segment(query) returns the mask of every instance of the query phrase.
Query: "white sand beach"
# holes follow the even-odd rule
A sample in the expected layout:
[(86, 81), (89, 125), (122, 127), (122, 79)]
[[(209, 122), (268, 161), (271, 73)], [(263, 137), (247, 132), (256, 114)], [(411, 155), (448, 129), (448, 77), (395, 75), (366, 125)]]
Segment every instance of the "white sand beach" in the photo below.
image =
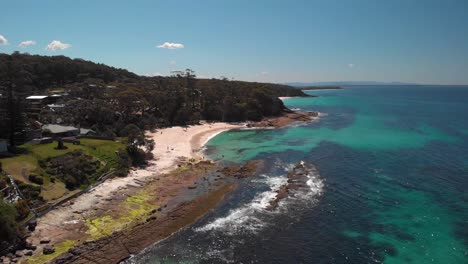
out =
[[(208, 140), (219, 133), (232, 129), (244, 127), (243, 125), (236, 125), (218, 122), (219, 123), (207, 123), (200, 125), (186, 127), (174, 127), (162, 129), (154, 133), (147, 133), (149, 137), (153, 138), (156, 143), (155, 149), (153, 150), (156, 160), (156, 167), (160, 172), (172, 169), (174, 163), (179, 157), (194, 158), (201, 158), (202, 156), (201, 149)], [(136, 173), (145, 173), (145, 170), (137, 170)]]

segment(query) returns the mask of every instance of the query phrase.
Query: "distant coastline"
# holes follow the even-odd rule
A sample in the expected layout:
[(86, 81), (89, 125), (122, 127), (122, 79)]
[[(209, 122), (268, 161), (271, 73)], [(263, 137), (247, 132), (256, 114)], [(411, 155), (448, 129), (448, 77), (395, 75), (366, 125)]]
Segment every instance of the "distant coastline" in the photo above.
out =
[(303, 91), (312, 90), (339, 90), (344, 89), (344, 87), (338, 86), (308, 86), (306, 87), (296, 87), (299, 89)]

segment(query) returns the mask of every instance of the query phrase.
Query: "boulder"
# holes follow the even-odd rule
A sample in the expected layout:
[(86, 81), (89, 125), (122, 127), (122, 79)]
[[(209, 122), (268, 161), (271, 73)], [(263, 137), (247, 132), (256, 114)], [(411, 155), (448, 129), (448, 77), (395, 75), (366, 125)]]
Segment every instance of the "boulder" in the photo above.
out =
[(147, 222), (152, 221), (157, 219), (157, 217), (156, 216), (152, 216), (146, 219)]
[(47, 246), (44, 246), (43, 250), (43, 254), (45, 255), (54, 253), (55, 251), (55, 250), (54, 246), (50, 245), (45, 245)]
[(36, 250), (37, 248), (38, 247), (34, 245), (30, 242), (28, 242), (25, 244), (25, 248), (29, 250)]
[(27, 256), (32, 256), (33, 255), (33, 251), (29, 250), (25, 252), (24, 255)]
[(35, 220), (33, 220), (27, 223), (29, 232), (30, 231), (34, 231), (37, 225), (37, 221)]
[(47, 237), (45, 237), (40, 240), (40, 244), (46, 244), (50, 243), (51, 239)]

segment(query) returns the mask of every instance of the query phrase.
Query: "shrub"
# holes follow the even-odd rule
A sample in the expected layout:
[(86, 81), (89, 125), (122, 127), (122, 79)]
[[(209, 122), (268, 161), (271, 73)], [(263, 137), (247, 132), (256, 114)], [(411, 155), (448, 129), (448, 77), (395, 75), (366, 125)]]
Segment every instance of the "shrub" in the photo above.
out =
[(70, 190), (77, 189), (75, 188), (79, 187), (79, 185), (77, 181), (74, 177), (70, 176), (66, 178), (65, 181), (66, 188)]
[(17, 216), (17, 213), (15, 208), (9, 204), (5, 203), (3, 199), (0, 199), (0, 242), (4, 241), (8, 243), (13, 243), (17, 241), (19, 236), (21, 233), (18, 225), (15, 220)]
[(6, 179), (0, 178), (0, 189), (2, 189), (6, 187), (8, 183), (7, 183)]
[(49, 129), (43, 129), (42, 132), (43, 136), (51, 136), (52, 134), (51, 130)]
[(17, 220), (19, 221), (24, 219), (29, 215), (30, 211), (30, 210), (26, 201), (24, 200), (20, 200), (15, 203), (15, 207), (17, 212)]
[(45, 169), (43, 168), (46, 168), (47, 165), (46, 160), (42, 159), (38, 160), (38, 164), (41, 168)]
[(99, 170), (102, 164), (91, 156), (87, 155), (81, 150), (76, 150), (71, 152), (51, 158), (46, 167), (45, 172), (50, 176), (52, 182), (52, 177), (62, 180), (66, 184), (67, 189), (72, 190), (77, 188), (80, 186), (84, 186), (89, 184), (95, 180)]
[(118, 156), (118, 160), (117, 167), (115, 172), (117, 176), (121, 177), (125, 177), (128, 173), (130, 167), (132, 163), (132, 161), (130, 157), (126, 151), (117, 151), (116, 155)]
[(32, 182), (37, 184), (42, 185), (44, 182), (42, 177), (34, 174), (30, 174), (32, 175), (29, 175), (28, 179)]
[(40, 195), (41, 191), (41, 187), (36, 185), (32, 185), (17, 181), (16, 182), (16, 183), (22, 194), (23, 194), (24, 198), (30, 201), (34, 200), (43, 201), (43, 199)]
[(127, 149), (127, 152), (132, 161), (132, 165), (135, 166), (139, 166), (144, 165), (147, 163), (145, 159), (145, 152), (141, 149), (133, 145), (128, 145), (126, 149)]

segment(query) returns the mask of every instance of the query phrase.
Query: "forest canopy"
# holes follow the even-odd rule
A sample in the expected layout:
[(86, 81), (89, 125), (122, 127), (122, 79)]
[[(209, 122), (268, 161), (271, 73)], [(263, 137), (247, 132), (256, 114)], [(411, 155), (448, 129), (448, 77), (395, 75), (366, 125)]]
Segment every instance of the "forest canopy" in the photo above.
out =
[[(73, 59), (63, 56), (44, 56), (15, 53), (11, 54), (0, 54), (0, 93), (3, 101), (0, 107), (0, 123), (8, 125), (0, 131), (0, 138), (5, 138), (14, 131), (34, 121), (45, 123), (55, 123), (58, 119), (64, 124), (90, 128), (98, 134), (105, 135), (120, 136), (127, 124), (133, 124), (142, 130), (174, 125), (187, 125), (197, 123), (201, 120), (233, 122), (251, 120), (259, 120), (264, 117), (281, 115), (286, 109), (278, 96), (306, 96), (301, 90), (285, 85), (237, 81), (225, 79), (197, 79), (194, 71), (188, 69), (176, 72), (170, 77), (153, 77), (139, 76), (126, 70), (95, 63), (81, 59)], [(28, 112), (28, 105), (24, 98), (30, 95), (45, 95), (53, 90), (66, 92), (60, 102), (64, 107), (60, 113), (45, 108), (35, 116), (25, 116), (18, 112)]]

